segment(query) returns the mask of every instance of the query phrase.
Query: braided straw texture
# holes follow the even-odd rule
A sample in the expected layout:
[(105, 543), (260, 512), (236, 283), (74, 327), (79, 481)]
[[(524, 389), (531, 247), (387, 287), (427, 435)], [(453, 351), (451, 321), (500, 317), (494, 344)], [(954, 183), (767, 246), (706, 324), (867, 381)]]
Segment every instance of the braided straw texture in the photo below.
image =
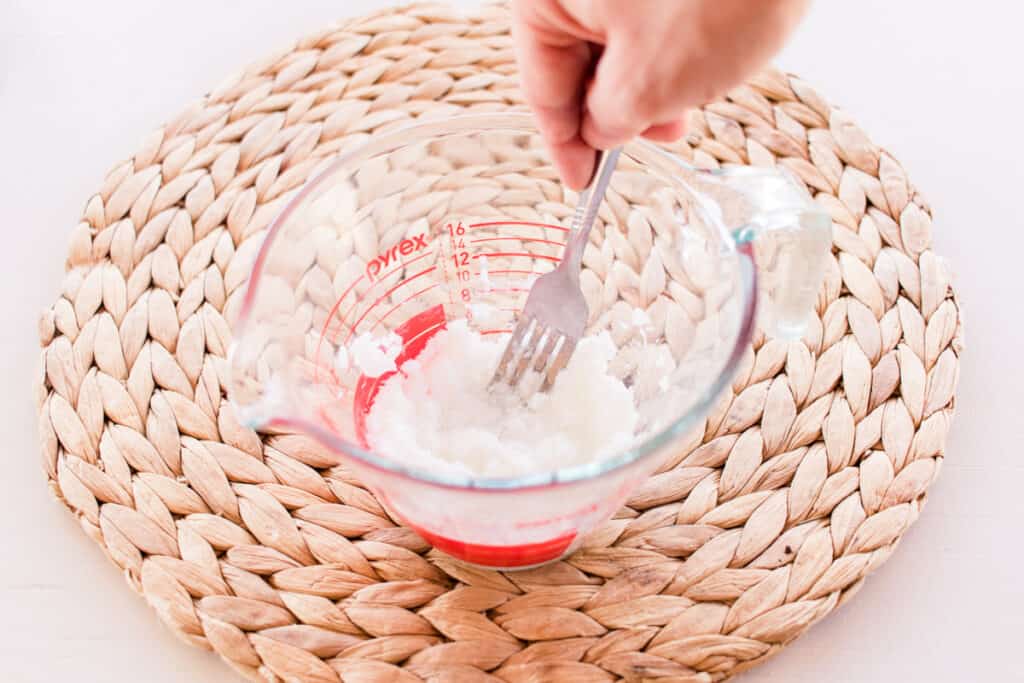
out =
[[(943, 262), (930, 251), (931, 214), (897, 162), (803, 81), (770, 69), (693, 116), (691, 136), (674, 150), (701, 166), (735, 163), (785, 166), (801, 177), (834, 219), (834, 249), (813, 327), (802, 342), (754, 341), (733, 384), (696, 437), (638, 489), (623, 509), (568, 559), (540, 569), (510, 574), (471, 569), (436, 552), (400, 525), (323, 450), (300, 435), (260, 435), (239, 425), (224, 398), (228, 330), (256, 249), (283, 201), (331, 155), (413, 117), (520, 105), (506, 13), (496, 6), (466, 18), (443, 6), (419, 6), (352, 20), (309, 37), (235, 76), (149, 137), (135, 156), (112, 169), (73, 233), (62, 295), (40, 321), (43, 359), (38, 396), (43, 463), (53, 491), (162, 618), (182, 639), (217, 653), (248, 678), (269, 681), (703, 681), (723, 680), (775, 653), (851, 596), (917, 517), (940, 464), (952, 413), (961, 342), (959, 309)], [(632, 230), (613, 245), (616, 277), (641, 283), (651, 276), (639, 256), (651, 254), (651, 235)]]

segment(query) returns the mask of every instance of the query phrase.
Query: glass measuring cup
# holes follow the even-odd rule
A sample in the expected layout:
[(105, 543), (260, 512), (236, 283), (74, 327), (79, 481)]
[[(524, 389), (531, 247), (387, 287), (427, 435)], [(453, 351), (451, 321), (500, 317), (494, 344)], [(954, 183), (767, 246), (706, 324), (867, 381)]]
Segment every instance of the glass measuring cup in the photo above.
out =
[[(340, 158), (300, 190), (273, 224), (256, 260), (236, 324), (230, 362), (230, 397), (241, 419), (251, 426), (305, 432), (336, 454), (341, 468), (370, 488), (391, 515), (409, 525), (439, 550), (483, 567), (522, 568), (553, 560), (578, 547), (586, 533), (613, 515), (639, 483), (659, 466), (701, 421), (730, 380), (759, 323), (771, 335), (798, 338), (816, 299), (830, 243), (830, 222), (796, 182), (773, 170), (744, 168), (703, 171), (650, 144), (637, 141), (625, 147), (592, 231), (580, 279), (591, 312), (587, 335), (607, 331), (618, 346), (609, 370), (631, 388), (639, 418), (632, 444), (606, 458), (518, 476), (479, 477), (404, 461), (399, 454), (379, 453), (368, 440), (366, 423), (380, 389), (441, 330), (460, 320), (482, 335), (499, 337), (511, 331), (533, 280), (560, 262), (577, 196), (560, 184), (529, 114), (520, 113), (466, 114), (422, 123), (379, 136)], [(380, 348), (393, 347), (383, 370), (369, 372), (351, 359), (368, 339)], [(603, 414), (601, 396), (581, 396), (579, 410)]]

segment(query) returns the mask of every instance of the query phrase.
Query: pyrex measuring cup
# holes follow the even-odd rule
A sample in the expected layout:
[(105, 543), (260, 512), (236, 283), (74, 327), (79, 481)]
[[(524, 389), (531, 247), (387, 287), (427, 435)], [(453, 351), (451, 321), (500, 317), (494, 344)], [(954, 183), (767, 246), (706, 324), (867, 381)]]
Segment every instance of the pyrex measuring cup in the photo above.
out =
[[(377, 452), (367, 438), (366, 421), (380, 388), (440, 330), (460, 319), (484, 336), (510, 332), (532, 281), (560, 262), (577, 196), (561, 185), (528, 113), (470, 114), (422, 123), (376, 137), (338, 160), (299, 192), (271, 227), (254, 268), (236, 326), (231, 359), (231, 398), (241, 418), (251, 425), (306, 432), (335, 452), (342, 467), (371, 489), (388, 511), (440, 550), (478, 565), (507, 568), (530, 566), (555, 559), (577, 547), (586, 533), (611, 516), (638, 485), (695, 429), (730, 380), (759, 323), (770, 334), (798, 338), (815, 303), (830, 242), (830, 222), (798, 184), (775, 171), (760, 169), (697, 170), (653, 145), (637, 141), (625, 147), (590, 237), (580, 279), (590, 312), (588, 334), (608, 330), (618, 349), (609, 369), (631, 389), (640, 419), (631, 445), (603, 460), (570, 463), (554, 471), (485, 478), (407, 463), (397, 454)], [(368, 339), (394, 345), (393, 369), (370, 373), (351, 361), (355, 346)], [(600, 396), (580, 396), (578, 411), (605, 412)]]

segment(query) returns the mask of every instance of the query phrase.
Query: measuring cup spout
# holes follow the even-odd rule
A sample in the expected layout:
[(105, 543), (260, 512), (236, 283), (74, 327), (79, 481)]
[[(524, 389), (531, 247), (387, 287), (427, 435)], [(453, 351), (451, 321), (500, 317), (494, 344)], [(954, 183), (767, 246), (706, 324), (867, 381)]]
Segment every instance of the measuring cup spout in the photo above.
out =
[(280, 375), (286, 363), (277, 342), (256, 328), (236, 337), (229, 351), (228, 362), (229, 399), (239, 420), (244, 426), (255, 429), (267, 426), (277, 418), (284, 417), (289, 404), (288, 385)]
[(309, 316), (296, 302), (297, 280), (286, 273), (278, 273), (268, 267), (268, 258), (261, 252), (251, 278), (242, 311), (239, 316), (228, 355), (228, 395), (240, 422), (251, 428), (261, 428), (290, 417), (302, 404), (302, 380), (310, 364), (304, 352), (304, 333), (310, 327)]
[(800, 182), (776, 170), (744, 167), (726, 170), (721, 176), (727, 185), (744, 196), (749, 203), (749, 212), (743, 225), (733, 232), (739, 250), (755, 259), (761, 279), (761, 293), (767, 301), (761, 311), (760, 324), (768, 335), (784, 339), (796, 339), (803, 336), (811, 313), (815, 306), (825, 270), (831, 243), (831, 220), (827, 213), (816, 205)]

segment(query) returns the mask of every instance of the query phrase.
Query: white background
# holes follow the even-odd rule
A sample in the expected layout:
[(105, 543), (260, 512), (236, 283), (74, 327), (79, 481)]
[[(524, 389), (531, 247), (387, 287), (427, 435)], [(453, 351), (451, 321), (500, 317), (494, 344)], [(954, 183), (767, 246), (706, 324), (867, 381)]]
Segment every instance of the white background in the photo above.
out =
[[(1024, 680), (1019, 660), (1024, 622), (1024, 536), (1024, 473), (1021, 389), (1024, 385), (1022, 166), (1022, 12), (1018, 3), (990, 0), (966, 3), (925, 0), (819, 0), (779, 63), (816, 85), (834, 102), (848, 109), (877, 142), (893, 151), (934, 206), (937, 250), (953, 262), (965, 310), (968, 348), (962, 367), (959, 409), (941, 477), (921, 518), (889, 561), (850, 602), (773, 660), (742, 678), (748, 682), (991, 681)], [(360, 13), (385, 3), (378, 0), (245, 0), (93, 0), (0, 0), (0, 220), (3, 224), (0, 287), (8, 315), (0, 335), (3, 466), (0, 484), (0, 679), (11, 683), (75, 681), (234, 682), (238, 677), (216, 658), (176, 641), (46, 489), (39, 461), (31, 386), (37, 361), (36, 317), (57, 296), (68, 234), (107, 170), (134, 151), (145, 134), (237, 68), (339, 16)]]

